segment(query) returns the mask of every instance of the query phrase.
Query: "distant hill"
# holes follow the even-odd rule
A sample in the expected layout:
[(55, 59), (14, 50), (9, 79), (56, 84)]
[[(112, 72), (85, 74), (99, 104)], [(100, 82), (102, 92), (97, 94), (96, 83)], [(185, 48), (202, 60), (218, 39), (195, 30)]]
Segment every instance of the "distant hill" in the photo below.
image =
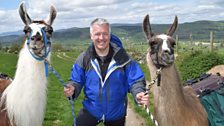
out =
[(224, 21), (195, 21), (197, 22), (189, 23), (185, 23), (179, 26), (177, 32), (180, 36), (181, 39), (189, 39), (189, 34), (192, 33), (193, 37), (193, 39), (200, 40), (209, 40), (209, 36), (211, 31), (213, 31), (215, 36), (215, 39), (222, 40), (224, 40)]
[(20, 44), (23, 43), (23, 42), (25, 38), (23, 35), (8, 35), (4, 36), (0, 36), (0, 44), (4, 45), (5, 46), (9, 46), (14, 43)]
[(15, 35), (22, 35), (23, 34), (22, 30), (18, 31), (8, 32), (0, 33), (0, 36), (4, 36)]
[[(179, 24), (177, 30), (174, 35), (178, 34), (180, 40), (189, 40), (190, 33), (192, 35), (193, 40), (205, 40), (209, 41), (209, 37), (210, 31), (213, 31), (215, 35), (215, 39), (218, 40), (224, 40), (224, 21), (198, 21), (194, 22), (191, 22), (187, 23)], [(55, 43), (68, 44), (81, 44), (90, 42), (89, 37), (89, 29), (88, 27), (84, 28), (80, 28), (74, 27), (72, 28), (57, 30), (53, 33), (53, 42)], [(140, 23), (136, 24), (112, 24), (112, 33), (117, 35), (118, 36), (122, 39), (127, 40), (130, 42), (134, 42), (145, 41), (144, 35), (142, 31), (142, 25), (143, 24)], [(19, 34), (16, 32), (14, 32), (18, 34), (13, 35), (11, 34), (3, 36), (2, 35), (4, 34), (0, 34), (0, 42), (4, 45), (9, 43), (18, 42), (24, 39), (23, 35)], [(170, 24), (153, 24), (151, 25), (153, 32), (158, 33), (162, 33), (166, 31), (170, 26)]]
[(78, 42), (79, 43), (83, 43), (83, 41), (87, 42), (89, 39), (89, 28), (70, 28), (68, 29), (64, 29), (63, 31), (59, 30), (55, 31), (53, 34), (53, 41), (59, 42), (63, 44), (70, 43), (74, 43), (74, 41)]

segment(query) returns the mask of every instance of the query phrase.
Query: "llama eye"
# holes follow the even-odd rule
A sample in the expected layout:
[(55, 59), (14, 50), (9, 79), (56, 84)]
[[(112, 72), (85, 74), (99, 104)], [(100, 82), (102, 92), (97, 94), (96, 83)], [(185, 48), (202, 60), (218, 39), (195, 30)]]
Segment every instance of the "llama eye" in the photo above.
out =
[(23, 31), (26, 35), (28, 32), (31, 32), (31, 28), (29, 26), (25, 26), (23, 30)]
[(148, 45), (152, 46), (156, 45), (156, 42), (154, 41), (152, 41), (148, 43), (150, 44)]
[(170, 44), (172, 45), (170, 46), (174, 47), (176, 44), (175, 42)]
[(45, 31), (46, 33), (47, 31), (50, 35), (53, 31), (53, 28), (51, 26), (47, 26), (43, 28)]

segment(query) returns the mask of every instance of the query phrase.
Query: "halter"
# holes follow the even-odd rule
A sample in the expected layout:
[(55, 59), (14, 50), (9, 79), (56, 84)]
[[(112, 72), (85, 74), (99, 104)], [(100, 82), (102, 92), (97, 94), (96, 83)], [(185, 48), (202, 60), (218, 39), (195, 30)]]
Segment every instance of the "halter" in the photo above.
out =
[[(158, 52), (159, 48), (157, 47), (155, 51), (154, 49), (154, 53), (156, 53), (156, 62), (158, 63), (155, 64), (154, 62), (155, 67), (156, 66), (157, 70), (156, 75), (156, 79), (155, 77), (151, 83), (151, 85), (155, 83), (157, 80), (157, 86), (160, 86), (161, 78), (161, 71), (164, 67), (165, 66), (159, 63), (158, 53), (159, 51)], [(151, 53), (150, 56), (151, 58)]]
[[(39, 61), (43, 61), (44, 59), (45, 69), (45, 73), (47, 78), (48, 76), (48, 64), (45, 60), (49, 54), (51, 50), (51, 43), (49, 39), (47, 38), (46, 33), (42, 27), (41, 30), (42, 35), (44, 43), (44, 44), (43, 48), (41, 49), (45, 48), (44, 49), (45, 52), (43, 56), (39, 56), (33, 53), (30, 48), (28, 49), (33, 58)], [(29, 36), (27, 40), (27, 44), (29, 48), (30, 41), (32, 36), (31, 36), (33, 31), (31, 31)]]
[[(44, 47), (43, 47), (45, 51), (45, 54), (42, 56), (35, 55), (31, 50), (29, 47), (29, 51), (33, 58), (34, 58), (39, 61), (43, 61), (44, 59), (45, 68), (45, 72), (47, 78), (48, 76), (48, 65), (49, 67), (52, 72), (59, 80), (64, 87), (67, 87), (66, 83), (64, 81), (52, 66), (47, 59), (47, 57), (51, 50), (51, 43), (49, 39), (47, 39), (47, 36), (45, 31), (42, 27), (41, 30), (41, 31), (44, 43)], [(68, 97), (69, 100), (71, 104), (72, 108), (72, 114), (74, 121), (74, 126), (76, 126), (76, 119), (74, 107), (74, 101), (72, 97)], [(33, 31), (31, 31), (27, 41), (27, 45), (31, 44), (30, 43), (32, 32)], [(39, 21), (33, 21), (33, 23), (43, 23), (45, 22)]]
[(159, 50), (159, 46), (157, 44), (157, 46), (152, 48), (151, 46), (150, 58), (152, 54), (156, 54), (156, 63), (154, 63), (154, 64), (158, 70), (159, 69), (165, 67), (165, 66), (159, 63), (159, 57), (158, 59), (159, 55), (158, 57)]

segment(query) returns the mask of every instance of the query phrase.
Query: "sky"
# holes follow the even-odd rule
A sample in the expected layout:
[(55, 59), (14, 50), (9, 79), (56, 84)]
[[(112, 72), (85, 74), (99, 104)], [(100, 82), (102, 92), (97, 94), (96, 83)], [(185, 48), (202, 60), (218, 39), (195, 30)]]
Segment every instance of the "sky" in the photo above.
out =
[(57, 16), (53, 24), (54, 30), (63, 29), (74, 27), (88, 27), (91, 21), (98, 17), (106, 18), (111, 24), (116, 23), (127, 23), (131, 24), (138, 23), (142, 23), (143, 19), (146, 14), (149, 14), (150, 18), (150, 23), (155, 24), (171, 24), (173, 21), (176, 14), (178, 17), (179, 23), (192, 22), (200, 20), (208, 20), (217, 21), (224, 20), (224, 0), (22, 0), (0, 0), (0, 33), (7, 32), (22, 30), (24, 25), (20, 17), (18, 12), (18, 8), (21, 2), (25, 2), (26, 8), (29, 15), (33, 20), (37, 20), (46, 19), (49, 13), (50, 6), (55, 6), (57, 12)]

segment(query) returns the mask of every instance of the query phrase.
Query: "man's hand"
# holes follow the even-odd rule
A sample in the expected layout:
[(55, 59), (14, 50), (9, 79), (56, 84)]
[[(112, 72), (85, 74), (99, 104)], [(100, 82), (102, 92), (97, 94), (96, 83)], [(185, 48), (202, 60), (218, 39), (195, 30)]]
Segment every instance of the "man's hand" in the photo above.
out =
[(75, 88), (72, 84), (68, 84), (67, 87), (64, 87), (64, 93), (66, 97), (70, 97), (74, 94)]
[(137, 94), (136, 93), (136, 98), (138, 103), (141, 105), (148, 106), (149, 102), (149, 95), (147, 94), (144, 93), (146, 92), (141, 92)]

